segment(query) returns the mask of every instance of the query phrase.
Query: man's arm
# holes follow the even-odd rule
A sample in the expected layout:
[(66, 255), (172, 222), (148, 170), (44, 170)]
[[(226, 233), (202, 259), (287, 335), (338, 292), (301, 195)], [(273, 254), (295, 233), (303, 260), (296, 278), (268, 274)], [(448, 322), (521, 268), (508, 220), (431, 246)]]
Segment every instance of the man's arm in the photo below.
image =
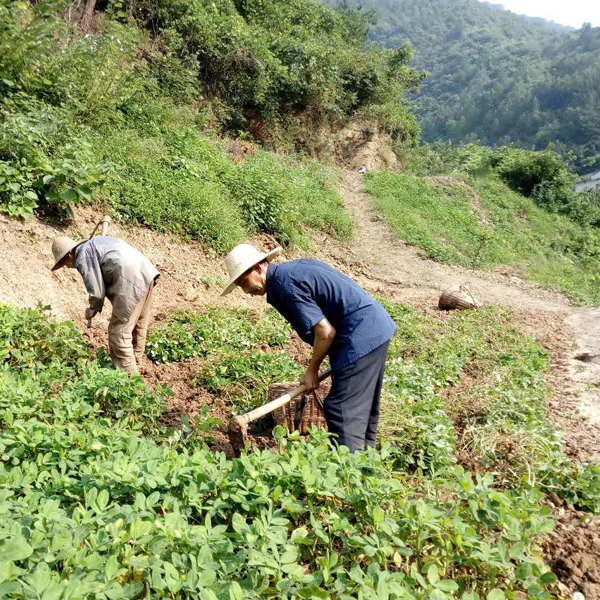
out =
[(84, 247), (79, 251), (85, 253), (77, 257), (76, 268), (82, 277), (87, 291), (89, 295), (89, 307), (86, 311), (86, 318), (90, 319), (102, 310), (105, 298), (105, 286), (99, 262), (95, 253), (90, 247)]
[(311, 359), (306, 371), (300, 383), (306, 385), (308, 393), (318, 388), (319, 386), (318, 376), (319, 368), (330, 348), (336, 335), (336, 331), (327, 319), (328, 318), (324, 318), (315, 325), (313, 329), (315, 338), (314, 339), (313, 351)]

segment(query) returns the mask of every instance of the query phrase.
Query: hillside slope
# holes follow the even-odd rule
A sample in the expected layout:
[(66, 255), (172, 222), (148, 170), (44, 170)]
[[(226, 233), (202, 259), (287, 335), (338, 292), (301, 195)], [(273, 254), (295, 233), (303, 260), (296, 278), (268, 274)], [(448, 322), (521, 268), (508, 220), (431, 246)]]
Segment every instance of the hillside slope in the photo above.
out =
[[(574, 332), (569, 335), (577, 349), (569, 357), (572, 382), (561, 385), (563, 393), (583, 382), (600, 380), (600, 366), (594, 361), (583, 363), (575, 359), (575, 355), (600, 356), (600, 337), (589, 333), (600, 330), (600, 308), (575, 308), (559, 293), (543, 289), (524, 279), (513, 269), (476, 270), (441, 264), (424, 258), (418, 250), (400, 240), (373, 210), (371, 197), (364, 192), (364, 179), (353, 171), (344, 171), (341, 177), (339, 191), (356, 224), (356, 236), (348, 246), (325, 234), (312, 234), (312, 249), (308, 251), (289, 248), (284, 253), (288, 259), (309, 255), (329, 262), (350, 276), (372, 293), (383, 293), (396, 300), (411, 303), (428, 311), (434, 310), (442, 290), (466, 284), (480, 301), (527, 312), (531, 330), (547, 330), (546, 318), (551, 314)], [(75, 221), (65, 230), (35, 219), (23, 224), (0, 215), (0, 231), (4, 244), (0, 257), (0, 301), (34, 307), (38, 302), (52, 307), (51, 315), (60, 319), (72, 319), (83, 327), (86, 296), (77, 273), (68, 271), (51, 272), (51, 241), (54, 236), (66, 233), (78, 237), (90, 231), (103, 214), (96, 208), (78, 209)], [(222, 300), (219, 293), (227, 279), (223, 261), (205, 252), (200, 244), (117, 221), (111, 227), (110, 233), (134, 244), (156, 264), (162, 275), (156, 294), (156, 311), (161, 315), (176, 310), (219, 304), (235, 307), (246, 306), (256, 309), (265, 308), (260, 300), (233, 294)], [(587, 449), (600, 457), (600, 392), (588, 389), (577, 392), (586, 414), (598, 427), (598, 440)], [(96, 331), (84, 331), (93, 341), (108, 324), (107, 314), (95, 319)], [(257, 245), (267, 248), (277, 244), (273, 238), (262, 236), (254, 239)]]
[(366, 0), (348, 4), (374, 10), (377, 16), (368, 36), (370, 41), (390, 48), (408, 43), (415, 49), (414, 64), (430, 73), (414, 100), (425, 141), (448, 140), (455, 142), (477, 142), (488, 145), (512, 144), (527, 148), (543, 149), (550, 143), (555, 143), (561, 152), (574, 151), (578, 156), (577, 168), (586, 172), (599, 164), (595, 157), (600, 151), (600, 123), (597, 109), (600, 91), (600, 28), (588, 28), (571, 32), (558, 32), (509, 12), (498, 10), (475, 0)]
[[(414, 306), (414, 313), (403, 307), (398, 318), (404, 330), (398, 340), (400, 346), (417, 334), (411, 327), (426, 322), (444, 327), (448, 338), (423, 339), (425, 353), (441, 343), (442, 355), (430, 355), (425, 364), (448, 360), (454, 351), (452, 338), (474, 317), (477, 328), (496, 327), (494, 314), (446, 315), (437, 310), (438, 293), (447, 287), (468, 284), (480, 301), (511, 307), (510, 326), (535, 337), (550, 354), (550, 370), (546, 381), (554, 388), (548, 404), (548, 419), (562, 430), (569, 457), (586, 461), (600, 456), (600, 393), (589, 385), (600, 380), (600, 365), (594, 360), (584, 362), (575, 357), (585, 355), (593, 358), (600, 355), (600, 309), (573, 309), (561, 295), (541, 289), (502, 270), (484, 272), (442, 265), (425, 259), (396, 237), (372, 209), (372, 200), (364, 191), (364, 179), (353, 171), (342, 172), (339, 190), (357, 225), (355, 240), (347, 246), (322, 233), (313, 233), (313, 256), (329, 262), (359, 282), (365, 289), (391, 302)], [(73, 319), (92, 348), (104, 348), (106, 343), (107, 313), (95, 319), (93, 329), (85, 329), (83, 315), (87, 296), (77, 273), (66, 271), (50, 272), (52, 236), (65, 233), (75, 236), (88, 232), (103, 213), (98, 209), (78, 209), (74, 222), (66, 230), (35, 219), (25, 224), (0, 216), (0, 236), (4, 242), (0, 264), (0, 301), (33, 307), (38, 302), (52, 305), (54, 317)], [(219, 295), (227, 277), (221, 260), (207, 255), (198, 244), (121, 222), (113, 223), (111, 233), (133, 243), (159, 267), (162, 276), (156, 291), (156, 320), (161, 328), (166, 316), (176, 310), (204, 311), (212, 306), (252, 309), (261, 313), (266, 306), (262, 300), (235, 293), (223, 300)], [(145, 378), (154, 385), (166, 384), (175, 391), (162, 418), (162, 424), (179, 425), (183, 416), (206, 418), (206, 406), (212, 418), (226, 419), (232, 410), (226, 396), (211, 395), (197, 383), (203, 363), (196, 359), (162, 365), (146, 361), (141, 368)], [(566, 511), (558, 524), (565, 535), (548, 537), (547, 560), (552, 565), (559, 565), (562, 590), (585, 589), (592, 593), (595, 584), (567, 557), (594, 557), (589, 541), (594, 539), (596, 521), (580, 522), (576, 512)], [(460, 372), (459, 381), (446, 392), (449, 407), (457, 406), (474, 389), (488, 384), (485, 373)], [(400, 383), (412, 399), (400, 410), (397, 399), (386, 397), (383, 418), (396, 420), (408, 409), (407, 428), (418, 426), (418, 414), (410, 415), (418, 396), (409, 379)], [(217, 448), (229, 452), (225, 434), (213, 425), (211, 429)], [(292, 348), (296, 360), (306, 360), (306, 349), (296, 341)], [(252, 241), (266, 249), (276, 242), (262, 235)], [(307, 255), (300, 250), (286, 250), (284, 260)], [(408, 358), (404, 366), (395, 360), (391, 371), (411, 368)], [(426, 377), (420, 360), (415, 366), (418, 378)], [(520, 361), (514, 356), (508, 361), (518, 366)], [(535, 390), (526, 389), (532, 400)], [(481, 410), (478, 404), (468, 410)]]

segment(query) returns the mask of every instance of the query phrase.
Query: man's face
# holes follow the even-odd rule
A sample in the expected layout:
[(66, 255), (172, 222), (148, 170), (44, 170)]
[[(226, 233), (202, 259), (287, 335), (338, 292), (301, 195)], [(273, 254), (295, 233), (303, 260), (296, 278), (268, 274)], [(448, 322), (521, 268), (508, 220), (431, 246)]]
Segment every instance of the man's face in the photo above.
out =
[(266, 294), (266, 278), (263, 273), (263, 269), (261, 265), (257, 265), (247, 271), (236, 280), (236, 284), (241, 287), (245, 294), (256, 296), (260, 296)]
[(66, 256), (63, 261), (63, 267), (72, 268), (73, 268), (73, 264), (74, 258), (73, 252), (69, 252)]

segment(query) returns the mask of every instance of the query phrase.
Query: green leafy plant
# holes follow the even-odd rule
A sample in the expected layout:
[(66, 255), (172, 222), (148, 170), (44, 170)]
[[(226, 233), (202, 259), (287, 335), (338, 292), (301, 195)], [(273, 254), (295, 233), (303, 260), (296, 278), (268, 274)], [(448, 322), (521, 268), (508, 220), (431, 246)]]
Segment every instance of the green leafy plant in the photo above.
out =
[(196, 380), (196, 384), (203, 387), (208, 391), (218, 393), (230, 398), (236, 410), (246, 410), (257, 406), (266, 403), (269, 385), (275, 381), (298, 381), (304, 370), (301, 366), (291, 359), (287, 353), (279, 352), (268, 354), (259, 350), (249, 350), (247, 351), (228, 355), (202, 368)]
[[(379, 449), (352, 454), (331, 444), (326, 433), (317, 431), (307, 440), (298, 435), (277, 434), (278, 451), (246, 451), (235, 461), (208, 450), (206, 441), (216, 423), (205, 409), (199, 429), (185, 422), (182, 432), (164, 432), (152, 426), (161, 400), (148, 392), (139, 379), (87, 362), (74, 365), (68, 377), (54, 366), (63, 363), (72, 326), (48, 323), (39, 311), (3, 306), (0, 348), (11, 346), (16, 338), (27, 352), (33, 338), (41, 343), (40, 359), (34, 369), (27, 355), (4, 355), (0, 376), (0, 551), (4, 589), (23, 597), (128, 598), (144, 593), (181, 598), (318, 598), (387, 597), (391, 600), (410, 598), (503, 598), (525, 593), (532, 598), (549, 599), (555, 578), (539, 557), (538, 543), (554, 526), (547, 507), (539, 508), (540, 492), (535, 486), (500, 487), (490, 473), (473, 475), (447, 461), (431, 472), (398, 462), (398, 449), (385, 440)], [(457, 315), (454, 323), (443, 324), (401, 305), (387, 305), (401, 326), (391, 354), (404, 353), (404, 361), (417, 360), (425, 353), (433, 359), (432, 372), (420, 371), (426, 382), (399, 377), (398, 362), (392, 366), (388, 392), (430, 398), (430, 387), (448, 386), (456, 377), (456, 367), (478, 358), (491, 375), (502, 365), (518, 364), (506, 381), (518, 380), (513, 390), (523, 385), (530, 368), (544, 365), (540, 351), (528, 343), (519, 356), (518, 338), (491, 311)], [(276, 358), (257, 366), (261, 353), (248, 353), (238, 365), (227, 363), (222, 382), (225, 387), (251, 373), (261, 380), (273, 372), (284, 373), (283, 362)], [(598, 474), (592, 468), (582, 473), (577, 497), (591, 508)], [(505, 423), (518, 422), (513, 411), (504, 410)], [(536, 420), (540, 414), (537, 406), (527, 408)], [(429, 414), (440, 417), (442, 401)], [(415, 454), (432, 467), (427, 453)], [(437, 452), (451, 451), (447, 444)]]
[(207, 356), (217, 353), (230, 352), (263, 346), (272, 347), (283, 347), (289, 340), (290, 327), (274, 309), (268, 309), (264, 314), (259, 315), (248, 310), (210, 307), (205, 312), (181, 311), (171, 316), (166, 324), (151, 329), (147, 340), (146, 353), (155, 362), (162, 363), (182, 360), (196, 356)]

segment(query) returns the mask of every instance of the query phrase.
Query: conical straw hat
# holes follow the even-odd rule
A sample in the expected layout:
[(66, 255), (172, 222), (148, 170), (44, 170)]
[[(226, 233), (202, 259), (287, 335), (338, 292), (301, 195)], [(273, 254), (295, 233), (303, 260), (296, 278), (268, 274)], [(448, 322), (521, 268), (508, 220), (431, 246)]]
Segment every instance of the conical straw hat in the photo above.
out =
[(54, 271), (64, 266), (61, 263), (67, 254), (85, 241), (76, 242), (70, 238), (62, 236), (54, 239), (52, 245), (52, 251), (55, 259), (55, 263), (51, 270)]
[(222, 297), (228, 294), (235, 288), (237, 279), (243, 274), (251, 268), (264, 260), (269, 260), (276, 256), (281, 250), (280, 246), (267, 253), (263, 253), (250, 244), (239, 244), (226, 256), (225, 260), (229, 275), (230, 281), (222, 293)]

